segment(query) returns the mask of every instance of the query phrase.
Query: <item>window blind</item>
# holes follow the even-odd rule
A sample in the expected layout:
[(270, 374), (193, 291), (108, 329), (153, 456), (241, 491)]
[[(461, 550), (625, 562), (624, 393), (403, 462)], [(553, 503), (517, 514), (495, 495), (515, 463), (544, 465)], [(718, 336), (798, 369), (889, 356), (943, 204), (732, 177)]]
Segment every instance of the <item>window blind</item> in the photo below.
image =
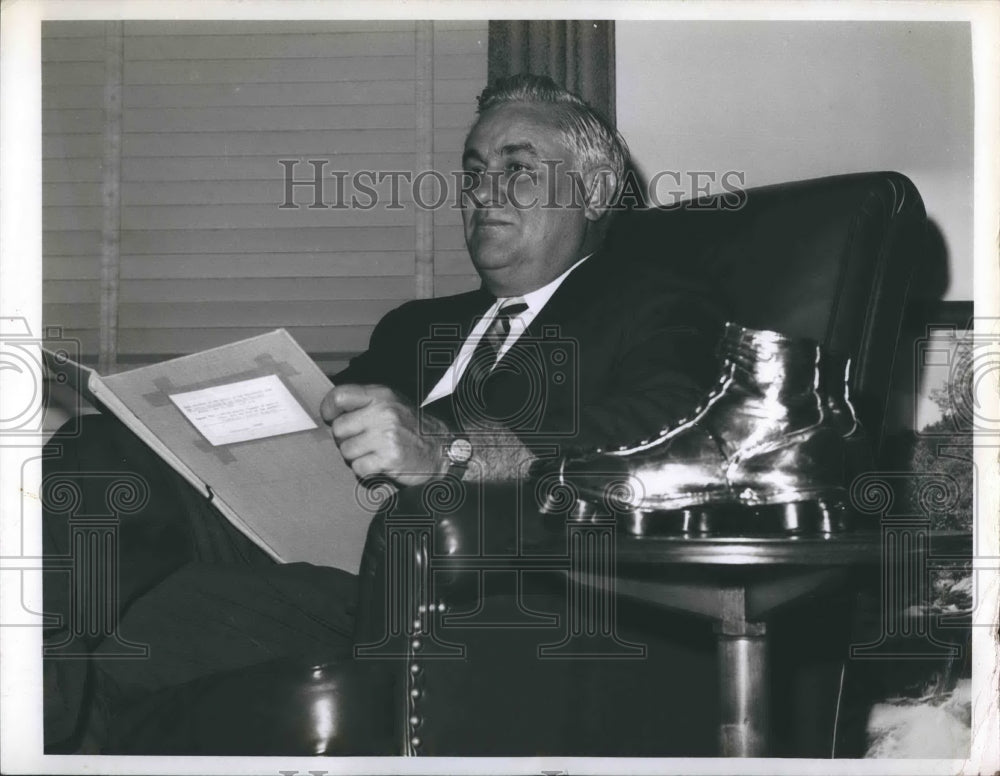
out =
[[(297, 181), (313, 179), (311, 160), (324, 160), (322, 203), (336, 202), (335, 170), (350, 176), (362, 170), (417, 173), (416, 35), (418, 22), (204, 22), (126, 21), (123, 26), (120, 276), (118, 315), (120, 366), (148, 363), (284, 327), (330, 372), (366, 346), (372, 327), (386, 311), (415, 296), (416, 209), (409, 184), (399, 185), (399, 208), (315, 208), (316, 192), (311, 186), (293, 186), (293, 207), (283, 207), (287, 161)], [(95, 362), (99, 338), (102, 121), (105, 30), (100, 22), (46, 22), (43, 26), (44, 323), (80, 340), (86, 360)], [(486, 80), (486, 21), (432, 23), (432, 125), (434, 168), (447, 175), (459, 168), (462, 140), (474, 117), (475, 98)], [(433, 212), (433, 294), (442, 295), (472, 288), (478, 283), (465, 254), (459, 211), (447, 205)], [(387, 199), (389, 182), (374, 188)]]

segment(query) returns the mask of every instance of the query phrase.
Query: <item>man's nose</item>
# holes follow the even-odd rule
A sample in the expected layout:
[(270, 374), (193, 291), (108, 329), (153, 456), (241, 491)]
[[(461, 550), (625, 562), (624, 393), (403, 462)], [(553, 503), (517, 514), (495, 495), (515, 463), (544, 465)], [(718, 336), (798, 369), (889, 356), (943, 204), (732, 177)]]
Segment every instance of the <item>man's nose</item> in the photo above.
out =
[(506, 204), (508, 198), (507, 193), (507, 181), (503, 170), (489, 170), (479, 174), (467, 189), (466, 198), (467, 205), (475, 208), (500, 207)]

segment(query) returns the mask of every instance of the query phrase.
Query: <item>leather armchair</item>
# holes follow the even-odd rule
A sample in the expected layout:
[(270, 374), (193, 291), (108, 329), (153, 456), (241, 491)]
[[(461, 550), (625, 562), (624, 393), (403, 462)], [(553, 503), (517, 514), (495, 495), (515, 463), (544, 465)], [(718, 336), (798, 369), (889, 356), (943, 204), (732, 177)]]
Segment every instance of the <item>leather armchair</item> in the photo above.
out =
[[(614, 591), (604, 598), (566, 579), (591, 576), (591, 590), (602, 584), (588, 564), (618, 564), (613, 576), (621, 589), (636, 590), (655, 582), (656, 572), (628, 565), (628, 552), (607, 559), (597, 550), (572, 557), (571, 543), (609, 541), (607, 532), (537, 513), (537, 493), (528, 485), (448, 488), (437, 484), (405, 494), (373, 523), (366, 551), (371, 562), (362, 584), (367, 598), (359, 634), (360, 655), (385, 662), (403, 688), (404, 753), (414, 755), (592, 755), (697, 756), (717, 753), (718, 681), (711, 628), (703, 619), (663, 614), (663, 608)], [(733, 319), (747, 326), (815, 340), (851, 360), (849, 393), (867, 436), (852, 438), (851, 477), (880, 459), (887, 435), (897, 350), (911, 278), (924, 259), (926, 220), (921, 198), (908, 178), (892, 172), (840, 176), (748, 190), (744, 199), (717, 197), (673, 209), (623, 213), (609, 238), (623, 249), (655, 261), (674, 261), (703, 268), (727, 296)], [(793, 729), (779, 755), (829, 757), (837, 696), (835, 676), (847, 643), (850, 608), (832, 606), (794, 613), (776, 628), (791, 635), (771, 649), (783, 657), (773, 682), (783, 688), (773, 724)], [(792, 701), (806, 683), (806, 703)], [(411, 547), (408, 560), (393, 554)], [(579, 610), (591, 606), (589, 621)], [(642, 548), (655, 556), (655, 544)]]
[[(603, 542), (600, 530), (574, 529), (561, 516), (539, 516), (531, 482), (481, 488), (443, 483), (407, 490), (373, 521), (362, 561), (356, 660), (343, 665), (297, 665), (283, 661), (193, 683), (149, 701), (116, 736), (114, 752), (195, 754), (606, 755), (714, 755), (719, 711), (713, 634), (709, 623), (696, 618), (666, 617), (655, 607), (622, 595), (588, 598), (566, 579), (599, 571), (573, 565), (572, 542)], [(778, 185), (692, 202), (678, 208), (621, 213), (608, 239), (645, 259), (702, 268), (728, 297), (733, 319), (747, 326), (815, 340), (851, 358), (850, 393), (868, 437), (860, 444), (877, 462), (885, 446), (897, 347), (911, 278), (923, 259), (927, 223), (920, 196), (906, 176), (890, 172), (847, 175)], [(813, 615), (811, 635), (797, 642), (782, 680), (795, 682), (801, 656), (826, 656), (845, 623)], [(605, 556), (613, 578), (629, 578), (634, 586), (656, 580), (612, 556)], [(599, 609), (602, 626), (589, 629), (577, 616), (588, 601)], [(826, 731), (832, 715), (832, 700), (810, 718), (812, 727)], [(783, 754), (825, 756), (817, 744), (808, 744)], [(258, 686), (267, 702), (251, 704), (246, 687)], [(809, 710), (788, 707), (788, 724)], [(214, 736), (193, 720), (212, 720)]]

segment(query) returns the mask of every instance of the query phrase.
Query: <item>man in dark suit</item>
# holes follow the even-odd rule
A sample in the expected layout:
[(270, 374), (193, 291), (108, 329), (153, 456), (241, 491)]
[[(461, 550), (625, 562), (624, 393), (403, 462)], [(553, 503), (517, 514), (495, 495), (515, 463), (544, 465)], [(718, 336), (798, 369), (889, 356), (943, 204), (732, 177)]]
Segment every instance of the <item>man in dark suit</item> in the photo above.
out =
[[(483, 288), (454, 297), (410, 302), (389, 313), (376, 327), (368, 349), (339, 374), (321, 409), (343, 456), (358, 476), (387, 478), (398, 486), (417, 485), (447, 473), (496, 481), (523, 476), (533, 460), (569, 446), (593, 447), (640, 439), (691, 410), (716, 374), (712, 351), (722, 320), (703, 289), (668, 270), (607, 249), (605, 241), (624, 174), (627, 153), (618, 133), (580, 99), (542, 78), (520, 75), (485, 90), (462, 156), (466, 182), (462, 197), (466, 241)], [(158, 580), (122, 579), (122, 588), (144, 592), (131, 600), (120, 625), (121, 636), (153, 647), (148, 661), (109, 660), (99, 663), (98, 683), (107, 696), (108, 716), (154, 691), (225, 670), (253, 665), (278, 656), (336, 657), (350, 653), (356, 578), (344, 571), (301, 564), (271, 565), (206, 504), (196, 502), (189, 487), (126, 434), (106, 455), (174, 482), (174, 493), (151, 501), (152, 522), (175, 523), (182, 512), (191, 536), (220, 531), (239, 562), (219, 563), (210, 553)], [(81, 447), (80, 459), (94, 467), (94, 458)]]
[[(705, 291), (662, 268), (603, 247), (624, 176), (627, 151), (618, 133), (582, 101), (543, 78), (520, 75), (483, 91), (478, 120), (467, 138), (462, 161), (467, 181), (462, 200), (466, 241), (473, 264), (483, 281), (480, 290), (455, 297), (411, 302), (389, 313), (376, 327), (369, 349), (340, 374), (322, 409), (343, 454), (359, 477), (384, 475), (403, 485), (417, 484), (447, 470), (457, 454), (472, 452), (474, 468), (489, 480), (516, 477), (541, 449), (567, 445), (592, 447), (640, 439), (690, 410), (714, 375), (713, 346), (720, 320)], [(493, 349), (479, 345), (506, 310), (512, 310)]]

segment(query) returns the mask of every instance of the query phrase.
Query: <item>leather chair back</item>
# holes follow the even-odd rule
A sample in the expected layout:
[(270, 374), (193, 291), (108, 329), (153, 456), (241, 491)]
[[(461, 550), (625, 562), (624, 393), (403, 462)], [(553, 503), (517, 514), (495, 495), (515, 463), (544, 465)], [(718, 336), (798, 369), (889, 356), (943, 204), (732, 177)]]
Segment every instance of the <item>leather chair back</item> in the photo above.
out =
[(675, 207), (621, 212), (608, 237), (621, 250), (651, 261), (666, 261), (707, 276), (707, 280), (722, 290), (733, 320), (750, 328), (774, 330), (789, 336), (810, 338), (851, 359), (850, 393), (853, 403), (869, 437), (877, 461), (885, 440), (888, 403), (905, 304), (914, 273), (924, 259), (927, 233), (924, 205), (911, 180), (896, 172), (871, 172), (786, 183), (696, 200)]

